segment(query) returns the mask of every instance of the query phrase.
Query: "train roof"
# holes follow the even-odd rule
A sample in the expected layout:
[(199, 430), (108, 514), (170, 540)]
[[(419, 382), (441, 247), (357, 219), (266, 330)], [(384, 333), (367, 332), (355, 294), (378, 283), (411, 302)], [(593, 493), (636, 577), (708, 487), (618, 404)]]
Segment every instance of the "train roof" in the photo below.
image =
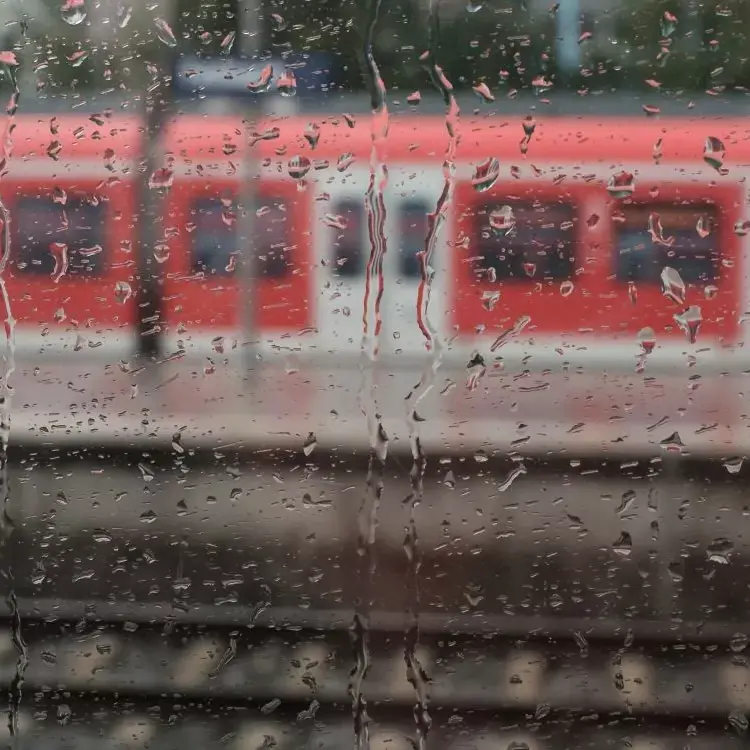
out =
[[(656, 143), (660, 140), (661, 162), (701, 162), (707, 137), (719, 138), (727, 150), (726, 165), (750, 165), (750, 124), (739, 118), (652, 119), (642, 118), (538, 118), (525, 156), (521, 151), (524, 117), (462, 117), (459, 123), (460, 140), (456, 159), (472, 162), (494, 156), (510, 163), (577, 162), (622, 165), (632, 162), (652, 162)], [(241, 158), (247, 147), (248, 131), (257, 135), (251, 151), (261, 158), (286, 159), (296, 155), (334, 159), (346, 153), (367, 161), (371, 146), (371, 123), (369, 115), (355, 119), (339, 114), (312, 120), (298, 117), (270, 118), (247, 126), (240, 117), (174, 116), (166, 124), (166, 150), (178, 158), (214, 157), (217, 161)], [(143, 120), (133, 116), (68, 114), (54, 117), (18, 116), (12, 138), (14, 159), (49, 158), (48, 149), (56, 141), (65, 159), (97, 158), (111, 148), (119, 158), (138, 157), (145, 136)], [(382, 158), (415, 163), (444, 158), (449, 139), (444, 119), (439, 117), (395, 115), (391, 119), (389, 131), (381, 152)], [(319, 126), (319, 138), (314, 149), (305, 136), (311, 122)], [(278, 138), (262, 138), (274, 130), (278, 128)]]

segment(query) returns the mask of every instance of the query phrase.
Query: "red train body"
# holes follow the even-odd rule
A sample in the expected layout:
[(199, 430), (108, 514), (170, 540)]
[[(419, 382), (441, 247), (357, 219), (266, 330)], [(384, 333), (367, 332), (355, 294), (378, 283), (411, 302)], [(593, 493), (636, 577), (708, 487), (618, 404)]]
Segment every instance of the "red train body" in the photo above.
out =
[[(455, 164), (454, 192), (431, 264), (435, 271), (429, 316), (440, 337), (462, 358), (476, 348), (483, 350), (525, 316), (530, 322), (499, 353), (569, 359), (638, 357), (638, 332), (652, 328), (657, 345), (653, 357), (692, 354), (736, 358), (746, 338), (742, 321), (750, 286), (747, 258), (747, 176), (750, 169), (750, 129), (735, 121), (544, 119), (537, 124), (526, 153), (521, 152), (522, 122), (492, 118), (463, 120)], [(318, 120), (317, 143), (307, 120), (293, 118), (260, 124), (252, 146), (240, 120), (183, 116), (172, 121), (162, 136), (172, 178), (165, 197), (164, 236), (156, 257), (163, 274), (163, 328), (168, 347), (208, 354), (221, 337), (227, 350), (246, 338), (241, 310), (246, 298), (237, 269), (248, 252), (255, 252), (259, 276), (253, 292), (255, 331), (263, 347), (338, 354), (360, 350), (365, 274), (370, 248), (365, 207), (371, 145), (370, 122), (335, 116)], [(72, 115), (51, 122), (48, 118), (19, 117), (9, 169), (0, 182), (0, 193), (11, 215), (11, 257), (6, 276), (21, 347), (55, 346), (127, 351), (135, 345), (137, 232), (137, 174), (142, 167), (143, 133), (138, 120), (115, 117), (92, 120)], [(443, 187), (443, 163), (449, 136), (440, 118), (395, 117), (382, 153), (388, 168), (381, 352), (406, 356), (426, 350), (416, 315), (420, 272), (417, 253), (423, 250), (428, 219)], [(247, 170), (256, 170), (252, 238), (240, 241), (239, 204)], [(499, 160), (498, 179), (477, 191), (472, 179), (477, 166), (490, 157)], [(665, 266), (677, 271), (686, 289), (673, 300), (663, 294), (661, 274)], [(689, 342), (681, 314), (697, 306), (701, 320), (695, 343)], [(512, 212), (512, 231), (491, 231), (490, 216), (507, 205)], [(634, 177), (622, 196), (607, 188), (610, 180), (623, 171)], [(726, 159), (716, 144), (705, 155), (706, 138), (718, 139), (726, 150)]]

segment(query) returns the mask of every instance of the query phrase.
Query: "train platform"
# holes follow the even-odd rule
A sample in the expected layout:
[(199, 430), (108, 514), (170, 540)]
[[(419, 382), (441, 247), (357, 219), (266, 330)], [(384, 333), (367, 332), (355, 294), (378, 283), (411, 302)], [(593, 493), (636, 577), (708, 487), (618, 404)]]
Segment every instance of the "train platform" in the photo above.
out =
[(432, 389), (416, 407), (417, 421), (409, 420), (415, 401), (406, 399), (429, 370), (429, 362), (401, 364), (394, 359), (363, 365), (357, 357), (305, 359), (290, 352), (244, 360), (239, 358), (178, 356), (143, 365), (110, 357), (19, 356), (14, 374), (12, 444), (52, 448), (66, 446), (167, 450), (210, 450), (230, 447), (249, 450), (282, 449), (303, 452), (317, 449), (366, 452), (374, 438), (365, 414), (379, 415), (391, 452), (408, 453), (415, 426), (425, 452), (455, 454), (482, 452), (527, 455), (606, 455), (616, 457), (707, 457), (730, 458), (750, 452), (748, 371), (724, 372), (687, 367), (647, 367), (642, 371), (593, 367), (525, 368), (522, 362), (511, 367), (494, 360), (468, 362), (447, 358), (435, 372)]

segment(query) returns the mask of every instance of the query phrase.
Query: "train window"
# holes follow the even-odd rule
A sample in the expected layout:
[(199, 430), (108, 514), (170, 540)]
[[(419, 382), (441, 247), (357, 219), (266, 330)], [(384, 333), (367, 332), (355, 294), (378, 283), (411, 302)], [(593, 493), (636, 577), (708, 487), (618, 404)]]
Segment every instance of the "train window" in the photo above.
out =
[(232, 273), (231, 257), (237, 253), (237, 242), (236, 225), (230, 213), (232, 209), (218, 199), (204, 199), (195, 203), (191, 211), (190, 222), (194, 227), (192, 234), (192, 272), (216, 275), (228, 275)]
[[(231, 261), (238, 251), (238, 237), (234, 205), (225, 199), (204, 199), (195, 203), (191, 213), (191, 222), (194, 226), (192, 248), (192, 272), (210, 275), (228, 276), (234, 274), (235, 264)], [(283, 200), (267, 200), (260, 198), (254, 211), (253, 233), (258, 263), (258, 272), (261, 277), (280, 278), (286, 274), (289, 262), (289, 254), (287, 214)]]
[(419, 279), (421, 275), (421, 266), (418, 254), (424, 250), (428, 224), (428, 214), (429, 210), (426, 204), (416, 201), (407, 201), (402, 205), (400, 213), (399, 250), (399, 276), (406, 279)]
[(291, 262), (291, 255), (292, 249), (289, 240), (291, 233), (291, 227), (287, 205), (283, 199), (267, 198), (260, 197), (255, 213), (256, 221), (255, 234), (258, 263), (258, 272), (262, 277), (277, 279), (284, 277), (287, 273)]
[(363, 233), (364, 211), (363, 205), (353, 200), (343, 200), (336, 205), (335, 212), (340, 218), (339, 227), (334, 228), (333, 256), (334, 272), (337, 276), (344, 278), (352, 278), (364, 275), (365, 271), (365, 258), (363, 246)]
[[(658, 284), (663, 267), (668, 266), (675, 268), (686, 283), (704, 283), (718, 279), (720, 256), (715, 226), (717, 218), (715, 209), (710, 206), (693, 204), (684, 206), (648, 204), (627, 206), (617, 215), (614, 229), (616, 234), (615, 253), (615, 270), (617, 280), (623, 282), (638, 281)], [(661, 225), (661, 239), (652, 237), (652, 232), (658, 232), (656, 225), (650, 218), (654, 214), (658, 214)], [(699, 221), (707, 226), (714, 225), (713, 231), (699, 232), (697, 228)]]
[(56, 259), (51, 247), (55, 242), (66, 246), (68, 264), (64, 276), (82, 276), (99, 277), (105, 272), (105, 205), (93, 205), (83, 199), (69, 197), (65, 205), (56, 204), (48, 197), (19, 197), (14, 206), (11, 227), (12, 256), (19, 272), (50, 277), (56, 270)]
[[(575, 210), (572, 205), (534, 202), (518, 202), (509, 200), (494, 203), (478, 208), (475, 215), (475, 232), (477, 255), (474, 271), (479, 273), (492, 271), (496, 280), (530, 281), (544, 279), (568, 279), (574, 274), (576, 242), (575, 231)], [(493, 229), (490, 225), (490, 219), (495, 214), (505, 211), (508, 206), (510, 211), (504, 224)]]

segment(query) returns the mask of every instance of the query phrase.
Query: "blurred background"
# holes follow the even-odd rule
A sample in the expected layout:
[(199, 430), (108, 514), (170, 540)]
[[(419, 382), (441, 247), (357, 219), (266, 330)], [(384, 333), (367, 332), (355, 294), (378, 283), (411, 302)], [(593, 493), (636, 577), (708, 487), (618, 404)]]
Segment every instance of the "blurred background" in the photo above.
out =
[(314, 748), (566, 750), (581, 748), (704, 749), (747, 747), (750, 704), (750, 504), (746, 495), (750, 361), (745, 352), (749, 271), (748, 4), (739, 0), (283, 0), (121, 2), (114, 0), (0, 2), (0, 94), (8, 99), (1, 164), (3, 348), (0, 567), (4, 589), (0, 669), (8, 698), (4, 741), (16, 748), (178, 748), (187, 743), (244, 750)]

